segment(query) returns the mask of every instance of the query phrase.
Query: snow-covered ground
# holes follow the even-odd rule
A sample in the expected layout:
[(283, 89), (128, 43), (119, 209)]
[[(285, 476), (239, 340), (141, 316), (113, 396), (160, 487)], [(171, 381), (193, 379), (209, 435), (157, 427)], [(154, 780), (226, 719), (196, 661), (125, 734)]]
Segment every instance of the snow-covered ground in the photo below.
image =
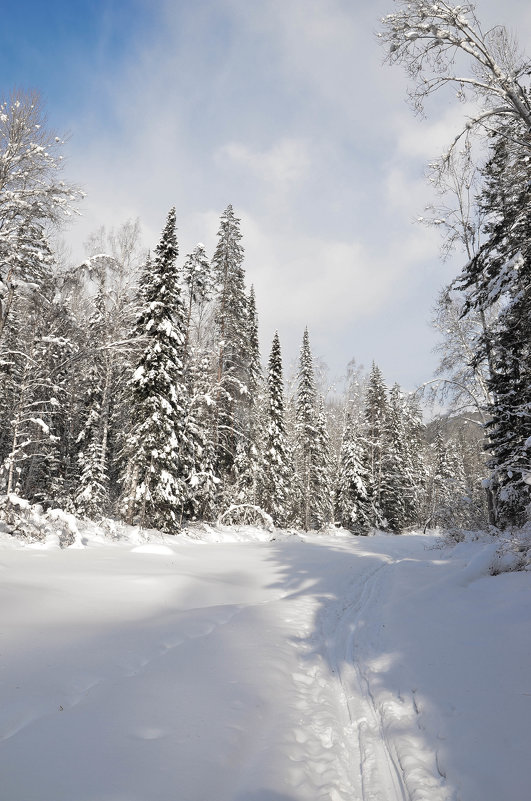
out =
[(222, 532), (205, 528), (177, 538), (133, 534), (111, 540), (86, 527), (72, 547), (60, 549), (52, 536), (46, 544), (26, 545), (5, 534), (0, 536), (0, 798), (4, 801), (443, 801), (525, 801), (531, 794), (531, 572), (488, 574), (495, 546), (485, 541), (440, 550), (428, 536), (375, 537), (278, 535), (273, 541), (257, 530)]

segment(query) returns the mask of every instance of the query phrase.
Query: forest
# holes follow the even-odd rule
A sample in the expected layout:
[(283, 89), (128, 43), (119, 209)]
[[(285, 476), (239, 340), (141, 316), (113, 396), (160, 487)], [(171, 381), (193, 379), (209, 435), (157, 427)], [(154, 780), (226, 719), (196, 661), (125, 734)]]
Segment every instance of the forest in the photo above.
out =
[[(376, 363), (367, 371), (351, 363), (343, 389), (330, 392), (311, 349), (311, 319), (301, 335), (300, 360), (290, 374), (283, 365), (280, 339), (274, 333), (269, 354), (260, 354), (255, 291), (245, 283), (244, 232), (231, 204), (221, 213), (216, 248), (210, 256), (201, 244), (184, 256), (179, 254), (176, 208), (169, 209), (158, 243), (143, 243), (140, 220), (126, 220), (118, 228), (96, 230), (86, 243), (87, 259), (73, 266), (61, 251), (59, 232), (83, 200), (79, 188), (61, 180), (63, 140), (48, 129), (38, 94), (12, 91), (0, 105), (0, 487), (3, 517), (9, 522), (17, 496), (45, 508), (58, 507), (97, 521), (109, 517), (175, 535), (190, 521), (214, 521), (321, 530), (335, 524), (361, 535), (380, 528), (397, 534), (415, 528), (467, 529), (521, 526), (528, 518), (531, 480), (531, 296), (530, 267), (531, 105), (528, 64), (501, 26), (484, 34), (475, 16), (440, 3), (435, 11), (419, 0), (384, 19), (380, 35), (389, 62), (403, 65), (413, 79), (412, 102), (419, 111), (430, 94), (457, 88), (458, 98), (477, 104), (446, 153), (429, 169), (437, 200), (425, 221), (442, 232), (443, 250), (462, 253), (462, 272), (440, 293), (433, 320), (441, 335), (439, 374), (412, 393), (388, 386)], [(426, 423), (422, 409), (431, 391), (443, 412)]]
[[(484, 27), (471, 4), (453, 6), (445, 0), (291, 1), (206, 0), (114, 3), (104, 0), (4, 3), (1, 33), (5, 91), (0, 91), (0, 801), (521, 801), (530, 797), (531, 438), (531, 64), (505, 26)], [(510, 0), (503, 11), (528, 33), (531, 13), (521, 0)], [(40, 81), (39, 91), (14, 88), (25, 79)], [(483, 0), (481, 14), (500, 13), (494, 2)]]

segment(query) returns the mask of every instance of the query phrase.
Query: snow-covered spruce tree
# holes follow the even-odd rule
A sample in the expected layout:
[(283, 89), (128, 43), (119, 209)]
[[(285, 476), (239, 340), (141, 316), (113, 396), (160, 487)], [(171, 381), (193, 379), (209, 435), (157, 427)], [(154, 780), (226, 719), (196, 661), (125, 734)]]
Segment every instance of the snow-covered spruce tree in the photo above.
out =
[(490, 331), (488, 341), (485, 337), (479, 342), (478, 360), (488, 347), (491, 368), (488, 380), (490, 402), (486, 409), (491, 419), (486, 424), (488, 435), (487, 448), (490, 453), (489, 466), (492, 471), (491, 487), (496, 497), (496, 523), (501, 526), (524, 523), (531, 498), (528, 480), (531, 475), (531, 454), (527, 443), (531, 429), (531, 216), (529, 202), (529, 188), (531, 177), (531, 156), (504, 135), (498, 135), (493, 142), (491, 158), (484, 169), (485, 183), (480, 201), (486, 217), (485, 230), (487, 238), (476, 257), (467, 264), (459, 281), (468, 294), (468, 305), (471, 310), (489, 311), (497, 303), (498, 316)]
[(264, 423), (265, 427), (262, 458), (262, 468), (260, 480), (260, 506), (270, 515), (277, 526), (286, 527), (291, 522), (293, 503), (293, 461), (287, 435), (284, 413), (284, 393), (281, 351), (278, 333), (274, 335), (268, 366), (267, 391), (267, 403)]
[(314, 380), (313, 361), (309, 341), (309, 335), (307, 327), (304, 332), (300, 355), (297, 382), (296, 407), (296, 466), (301, 493), (299, 514), (300, 522), (304, 529), (308, 530), (313, 527), (313, 497), (312, 486), (314, 454), (316, 434), (316, 392)]
[(380, 369), (373, 362), (367, 385), (365, 403), (365, 420), (363, 442), (366, 455), (366, 461), (369, 474), (369, 479), (367, 488), (372, 505), (372, 526), (387, 526), (383, 507), (383, 493), (386, 477), (384, 471), (384, 456), (387, 443), (387, 431), (388, 409), (387, 389)]
[(77, 513), (96, 520), (106, 513), (109, 503), (108, 479), (101, 441), (100, 433), (101, 429), (101, 403), (96, 393), (90, 399), (90, 409), (83, 429), (78, 438), (80, 449), (78, 454), (79, 476), (79, 481), (74, 499), (74, 506)]
[(219, 479), (215, 469), (215, 454), (211, 435), (212, 383), (211, 360), (203, 350), (199, 340), (189, 341), (185, 364), (184, 378), (189, 397), (185, 427), (188, 437), (187, 449), (189, 454), (190, 468), (188, 480), (188, 495), (185, 510), (185, 517), (194, 520), (202, 519), (213, 521), (217, 515)]
[(248, 405), (248, 439), (256, 444), (259, 436), (259, 409), (260, 393), (263, 379), (259, 343), (258, 317), (255, 297), (254, 286), (251, 286), (248, 299), (248, 313), (247, 317), (248, 345), (247, 351), (248, 359), (247, 399)]
[(244, 286), (243, 249), (241, 243), (240, 221), (235, 215), (230, 204), (221, 216), (217, 246), (212, 261), (217, 289), (214, 317), (215, 328), (216, 392), (213, 427), (213, 435), (216, 465), (222, 484), (222, 489), (229, 498), (234, 477), (233, 469), (235, 460), (245, 432), (247, 383), (248, 379), (248, 304)]
[(319, 397), (316, 410), (316, 435), (312, 485), (315, 499), (314, 510), (315, 528), (322, 529), (333, 522), (334, 516), (332, 483), (333, 485), (333, 465), (331, 455), (330, 442), (323, 398)]
[(439, 431), (432, 446), (432, 459), (431, 472), (428, 488), (428, 495), (430, 506), (430, 516), (427, 523), (430, 527), (439, 526), (446, 528), (456, 527), (461, 528), (468, 523), (469, 501), (461, 456), (455, 442), (450, 438), (445, 438)]
[(409, 474), (407, 461), (406, 442), (406, 432), (404, 419), (402, 394), (399, 386), (396, 384), (390, 389), (385, 424), (384, 445), (381, 457), (382, 472), (383, 478), (381, 487), (380, 502), (381, 509), (390, 530), (395, 533), (401, 533), (408, 523), (407, 514), (407, 499), (412, 493), (413, 476)]
[(531, 515), (531, 313), (531, 285), (527, 285), (519, 298), (514, 300), (502, 315), (498, 329), (494, 334), (495, 369), (490, 384), (494, 397), (494, 402), (491, 408), (491, 420), (486, 424), (489, 435), (487, 447), (491, 455), (487, 463), (492, 472), (490, 484), (497, 496), (496, 523), (503, 528), (512, 525), (522, 525)]
[[(108, 375), (101, 365), (102, 353), (91, 354), (93, 361), (89, 363), (84, 390), (85, 412), (82, 428), (77, 438), (78, 451), (77, 460), (79, 474), (73, 502), (75, 510), (81, 515), (96, 519), (108, 511), (109, 501), (109, 486), (107, 470), (105, 423), (104, 407), (108, 405)], [(105, 298), (101, 288), (94, 301), (94, 310), (89, 321), (89, 341), (94, 344), (103, 342), (106, 335), (105, 327), (106, 321)], [(107, 378), (107, 382), (101, 380), (103, 375)]]
[(60, 151), (64, 143), (47, 128), (39, 97), (36, 93), (15, 92), (0, 101), (0, 338), (4, 330), (16, 293), (26, 282), (39, 284), (44, 278), (42, 253), (39, 243), (45, 239), (45, 230), (58, 224), (71, 214), (80, 194), (74, 187), (60, 180), (58, 176), (62, 166)]
[(404, 439), (403, 443), (405, 478), (405, 525), (411, 527), (423, 524), (423, 506), (426, 493), (427, 473), (425, 454), (426, 443), (425, 438), (425, 427), (421, 408), (417, 397), (414, 393), (402, 398), (402, 408)]
[(336, 486), (335, 504), (336, 518), (342, 526), (356, 534), (367, 534), (373, 524), (373, 512), (367, 489), (369, 475), (365, 462), (365, 453), (354, 425), (351, 415), (347, 412), (346, 416), (340, 454)]
[(305, 530), (320, 528), (332, 520), (332, 507), (330, 482), (330, 466), (329, 443), (325, 426), (324, 415), (320, 414), (315, 383), (312, 353), (310, 347), (308, 329), (304, 333), (300, 354), (295, 405), (296, 422), (295, 427), (295, 449), (299, 502), (298, 522)]
[(206, 254), (204, 246), (200, 242), (187, 257), (182, 269), (182, 277), (186, 294), (186, 337), (187, 353), (189, 357), (201, 340), (200, 331), (207, 305), (212, 296), (214, 289), (214, 276), (212, 266)]
[(415, 397), (406, 397), (397, 383), (389, 390), (381, 456), (382, 472), (381, 498), (380, 502), (381, 510), (390, 530), (398, 534), (408, 527), (421, 523), (421, 508), (425, 491), (426, 479), (423, 455), (424, 449), (422, 415)]
[(207, 258), (203, 244), (198, 244), (187, 257), (182, 269), (186, 315), (185, 379), (190, 398), (188, 410), (187, 426), (192, 465), (189, 482), (189, 495), (185, 515), (192, 520), (203, 519), (212, 521), (216, 518), (218, 509), (219, 479), (216, 472), (212, 427), (214, 414), (215, 380), (212, 369), (212, 299), (215, 293), (215, 276), (213, 266)]
[(232, 491), (233, 503), (258, 505), (258, 491), (260, 480), (261, 458), (261, 438), (262, 434), (260, 397), (263, 377), (260, 356), (258, 330), (258, 320), (254, 290), (252, 286), (248, 298), (247, 337), (247, 376), (246, 393), (242, 399), (242, 436), (237, 447), (237, 453), (234, 465), (234, 485)]
[(183, 375), (183, 364), (186, 327), (186, 318), (176, 266), (178, 251), (176, 232), (176, 213), (172, 207), (150, 268), (142, 276), (142, 295), (143, 305), (134, 327), (133, 336), (142, 339), (145, 344), (139, 361), (129, 382), (130, 424), (124, 448), (125, 462), (124, 489), (122, 503), (127, 522), (157, 528), (174, 534), (179, 528), (182, 512), (187, 496), (186, 481), (190, 472), (190, 459), (188, 451), (188, 433), (185, 429), (187, 398)]
[(201, 392), (201, 383), (194, 383), (195, 393), (190, 399), (186, 424), (186, 428), (189, 438), (188, 448), (191, 466), (187, 482), (187, 499), (185, 509), (185, 518), (192, 520), (200, 520), (215, 521), (218, 511), (218, 490), (219, 480), (214, 467), (214, 453), (213, 444), (209, 437), (208, 419), (205, 415), (204, 396)]

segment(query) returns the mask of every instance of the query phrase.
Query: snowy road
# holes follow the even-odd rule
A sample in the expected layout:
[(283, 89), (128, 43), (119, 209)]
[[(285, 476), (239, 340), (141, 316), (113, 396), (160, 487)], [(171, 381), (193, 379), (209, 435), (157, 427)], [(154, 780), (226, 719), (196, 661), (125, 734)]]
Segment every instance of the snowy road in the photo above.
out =
[(447, 551), (434, 550), (429, 537), (380, 537), (368, 538), (285, 537), (274, 542), (200, 543), (178, 538), (141, 546), (122, 543), (64, 550), (0, 546), (0, 798), (4, 801), (489, 801), (520, 801), (529, 796), (530, 626), (529, 573), (484, 577), (492, 546), (474, 544)]

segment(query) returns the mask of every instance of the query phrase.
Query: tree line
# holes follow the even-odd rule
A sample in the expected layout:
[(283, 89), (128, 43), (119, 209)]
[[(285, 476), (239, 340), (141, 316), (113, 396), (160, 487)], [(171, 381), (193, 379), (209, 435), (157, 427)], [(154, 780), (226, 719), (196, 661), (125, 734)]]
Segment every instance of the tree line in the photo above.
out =
[(210, 260), (201, 244), (179, 262), (176, 211), (171, 208), (159, 241), (152, 254), (142, 250), (139, 222), (128, 221), (116, 230), (95, 232), (86, 243), (89, 258), (75, 269), (62, 262), (48, 244), (47, 231), (61, 213), (70, 214), (78, 192), (55, 181), (60, 163), (33, 143), (33, 126), (37, 132), (35, 98), (17, 97), (5, 108), (5, 176), (2, 227), (3, 281), (0, 344), (1, 401), (0, 478), (6, 498), (16, 495), (45, 506), (56, 505), (90, 518), (117, 516), (129, 523), (176, 533), (184, 523), (197, 520), (261, 523), (321, 530), (335, 521), (360, 534), (380, 526), (398, 532), (427, 520), (438, 524), (466, 490), (463, 467), (456, 480), (457, 451), (439, 438), (434, 446), (427, 443), (418, 402), (395, 386), (389, 392), (376, 365), (368, 377), (353, 369), (345, 396), (325, 399), (316, 379), (308, 329), (303, 334), (299, 363), (290, 392), (286, 392), (280, 340), (275, 333), (265, 371), (260, 358), (256, 304), (253, 288), (246, 290), (241, 225), (230, 205), (221, 216), (216, 249)]

